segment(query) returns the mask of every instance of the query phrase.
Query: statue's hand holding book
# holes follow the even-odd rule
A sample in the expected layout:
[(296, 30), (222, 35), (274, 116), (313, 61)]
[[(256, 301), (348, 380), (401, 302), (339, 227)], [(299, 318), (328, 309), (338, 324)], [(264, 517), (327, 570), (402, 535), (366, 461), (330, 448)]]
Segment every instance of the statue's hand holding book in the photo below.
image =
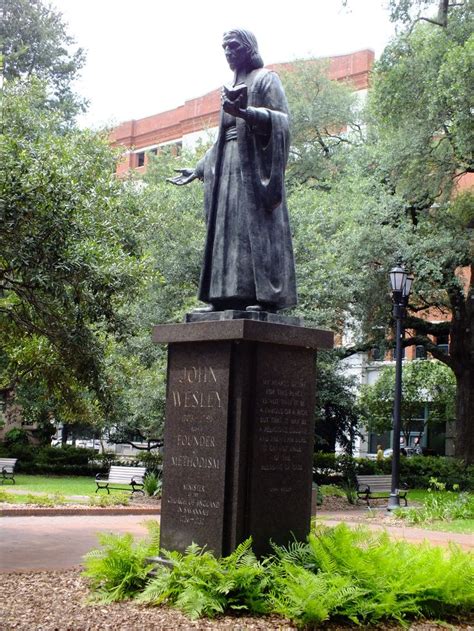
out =
[(224, 111), (234, 116), (244, 117), (243, 113), (246, 111), (248, 99), (248, 90), (246, 84), (239, 84), (235, 86), (224, 86), (222, 90), (222, 104)]

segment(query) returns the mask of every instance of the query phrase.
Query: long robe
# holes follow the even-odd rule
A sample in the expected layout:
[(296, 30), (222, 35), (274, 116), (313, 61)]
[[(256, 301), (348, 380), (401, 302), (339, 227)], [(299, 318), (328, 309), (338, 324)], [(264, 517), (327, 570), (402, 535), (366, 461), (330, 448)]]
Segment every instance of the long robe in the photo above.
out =
[[(274, 73), (265, 69), (257, 69), (248, 74), (245, 81), (248, 89), (248, 107), (253, 109), (253, 125), (240, 118), (234, 118), (222, 111), (217, 141), (197, 167), (198, 175), (204, 179), (207, 232), (199, 295), (202, 301), (224, 308), (239, 308), (258, 303), (278, 309), (295, 305), (297, 301), (293, 252), (284, 185), (284, 177), (289, 145), (289, 128), (287, 103), (279, 77)], [(236, 124), (236, 140), (226, 140), (226, 130)]]

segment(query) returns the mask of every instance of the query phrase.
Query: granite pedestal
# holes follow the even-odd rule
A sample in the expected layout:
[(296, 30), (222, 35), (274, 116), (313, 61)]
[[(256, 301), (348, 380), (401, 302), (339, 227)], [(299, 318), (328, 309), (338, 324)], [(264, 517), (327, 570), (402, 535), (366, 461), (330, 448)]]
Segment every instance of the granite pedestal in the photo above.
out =
[(229, 554), (243, 540), (252, 535), (254, 550), (259, 556), (270, 551), (270, 541), (283, 545), (294, 539), (305, 540), (310, 528), (315, 388), (315, 355), (318, 348), (331, 349), (334, 335), (328, 331), (252, 319), (231, 319), (156, 326), (153, 331), (154, 343), (168, 343), (168, 366), (160, 548), (183, 551), (193, 541), (220, 556)]

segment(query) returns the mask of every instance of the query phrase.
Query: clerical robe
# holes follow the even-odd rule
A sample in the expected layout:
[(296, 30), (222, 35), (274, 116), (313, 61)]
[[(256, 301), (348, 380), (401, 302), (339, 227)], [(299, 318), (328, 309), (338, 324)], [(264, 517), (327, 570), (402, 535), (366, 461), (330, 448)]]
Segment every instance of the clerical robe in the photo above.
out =
[(278, 75), (266, 69), (257, 69), (248, 74), (245, 81), (248, 91), (249, 121), (231, 116), (222, 110), (217, 141), (196, 168), (198, 175), (204, 180), (207, 232), (199, 294), (200, 300), (213, 304), (218, 308), (241, 308), (258, 303), (270, 308), (279, 309), (295, 305), (297, 301), (293, 252), (286, 200), (284, 178), (289, 146), (289, 124), (286, 98)]

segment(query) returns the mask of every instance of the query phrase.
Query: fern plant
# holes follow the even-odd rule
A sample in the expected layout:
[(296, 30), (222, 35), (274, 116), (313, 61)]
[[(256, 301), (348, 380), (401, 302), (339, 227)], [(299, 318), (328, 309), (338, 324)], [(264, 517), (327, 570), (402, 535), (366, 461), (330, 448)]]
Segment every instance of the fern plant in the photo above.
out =
[(299, 548), (295, 558), (295, 549), (279, 551), (280, 565), (275, 568), (275, 589), (272, 595), (275, 608), (281, 614), (303, 623), (317, 623), (329, 618), (343, 619), (361, 623), (375, 623), (385, 619), (394, 619), (402, 623), (406, 618), (425, 616), (444, 617), (460, 611), (468, 612), (474, 605), (473, 579), (474, 573), (472, 558), (455, 547), (449, 551), (426, 544), (416, 546), (403, 541), (395, 542), (385, 533), (374, 533), (365, 528), (353, 530), (342, 524), (333, 529), (320, 528), (310, 535), (306, 550)]
[(170, 560), (170, 564), (156, 567), (156, 576), (148, 581), (147, 575), (151, 566), (146, 564), (146, 558), (158, 551), (158, 527), (152, 522), (149, 541), (135, 544), (131, 536), (102, 535), (103, 548), (88, 554), (86, 558), (86, 573), (99, 600), (106, 602), (134, 596), (141, 603), (159, 605), (165, 602), (180, 609), (191, 618), (212, 617), (230, 610), (261, 614), (275, 612), (300, 624), (318, 624), (326, 620), (344, 620), (366, 625), (386, 620), (395, 620), (404, 624), (407, 619), (419, 617), (443, 618), (470, 612), (474, 606), (474, 564), (471, 556), (455, 547), (446, 549), (428, 544), (416, 545), (390, 539), (387, 533), (374, 532), (366, 528), (352, 529), (343, 524), (333, 528), (318, 526), (310, 535), (306, 543), (294, 541), (286, 547), (274, 546), (274, 555), (258, 561), (251, 550), (251, 540), (244, 541), (229, 557), (217, 559), (208, 551), (193, 544), (182, 554), (178, 552), (161, 553)]
[(208, 551), (194, 544), (188, 547), (184, 555), (177, 552), (163, 553), (171, 562), (172, 568), (162, 566), (157, 569), (157, 576), (147, 586), (143, 593), (137, 598), (141, 602), (152, 604), (167, 602), (177, 607), (193, 619), (203, 616), (213, 617), (229, 609), (250, 611), (254, 613), (264, 613), (268, 611), (267, 593), (271, 578), (266, 569), (266, 562), (260, 563), (251, 550), (251, 539), (242, 543), (231, 555), (218, 560)]
[(146, 562), (147, 557), (157, 554), (159, 547), (159, 527), (157, 522), (150, 521), (145, 523), (149, 532), (149, 539), (135, 543), (132, 534), (119, 535), (104, 533), (99, 533), (99, 541), (101, 547), (90, 551), (84, 558), (85, 571), (83, 573), (89, 580), (89, 584), (93, 593), (91, 600), (96, 602), (107, 603), (130, 598), (143, 589), (148, 578), (148, 574), (153, 565)]

